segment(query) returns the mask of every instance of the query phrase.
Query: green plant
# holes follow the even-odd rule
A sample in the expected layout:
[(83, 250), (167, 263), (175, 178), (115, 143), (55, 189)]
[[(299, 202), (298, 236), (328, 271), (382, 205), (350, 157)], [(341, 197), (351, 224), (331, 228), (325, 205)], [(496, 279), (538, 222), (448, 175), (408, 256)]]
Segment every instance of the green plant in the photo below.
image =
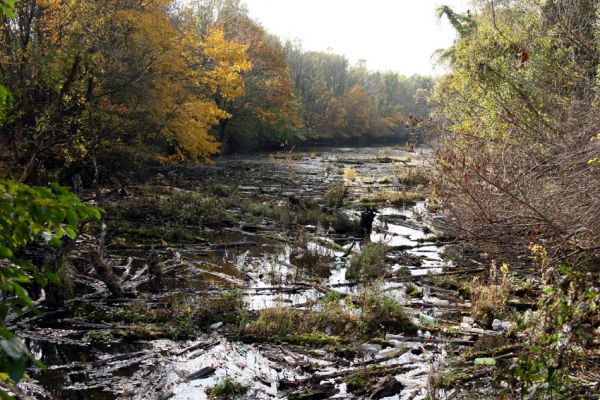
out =
[(375, 333), (392, 331), (397, 332), (410, 332), (414, 331), (414, 326), (410, 321), (402, 306), (391, 297), (382, 295), (381, 290), (377, 285), (368, 285), (360, 295), (360, 306), (359, 327), (362, 331), (363, 335), (367, 337)]
[(88, 342), (94, 345), (105, 344), (111, 341), (112, 337), (111, 333), (106, 331), (89, 331), (85, 338)]
[(227, 197), (229, 194), (229, 190), (221, 183), (217, 181), (213, 181), (211, 180), (207, 186), (206, 191), (206, 193), (212, 196), (221, 197)]
[(98, 208), (84, 205), (75, 194), (71, 193), (68, 189), (57, 184), (52, 184), (49, 188), (34, 187), (8, 180), (0, 180), (0, 265), (0, 291), (2, 295), (2, 302), (0, 306), (0, 347), (2, 351), (0, 355), (0, 371), (6, 372), (14, 382), (22, 378), (28, 360), (33, 360), (24, 343), (5, 328), (3, 322), (9, 313), (20, 313), (24, 307), (33, 308), (33, 302), (23, 285), (31, 283), (31, 276), (42, 288), (50, 281), (58, 284), (60, 280), (58, 272), (47, 266), (35, 266), (19, 255), (21, 250), (25, 248), (33, 241), (39, 241), (55, 248), (61, 248), (65, 239), (75, 240), (81, 221), (100, 219), (102, 211)]
[(583, 367), (584, 374), (588, 367), (582, 366), (576, 367), (577, 361), (582, 359), (593, 345), (595, 335), (593, 328), (600, 323), (598, 312), (600, 305), (600, 297), (594, 287), (595, 283), (590, 282), (585, 273), (574, 271), (569, 265), (563, 264), (552, 265), (548, 264), (544, 266), (544, 291), (538, 302), (537, 311), (524, 313), (518, 320), (518, 329), (524, 333), (525, 345), (517, 360), (510, 369), (508, 375), (512, 378), (511, 383), (515, 390), (526, 394), (527, 398), (563, 398), (569, 394), (569, 398), (579, 397), (583, 386), (576, 380)]
[(343, 206), (344, 202), (348, 195), (348, 187), (336, 185), (330, 187), (326, 189), (324, 196), (324, 200), (325, 204), (329, 207), (335, 208), (339, 208)]
[(387, 246), (383, 243), (369, 243), (364, 246), (360, 252), (353, 255), (349, 266), (346, 275), (348, 279), (359, 281), (367, 281), (383, 277), (388, 272), (385, 262), (385, 255), (388, 250)]
[(208, 389), (207, 388), (207, 393), (211, 399), (231, 399), (238, 396), (243, 395), (247, 393), (249, 389), (248, 385), (245, 385), (227, 377), (216, 385)]

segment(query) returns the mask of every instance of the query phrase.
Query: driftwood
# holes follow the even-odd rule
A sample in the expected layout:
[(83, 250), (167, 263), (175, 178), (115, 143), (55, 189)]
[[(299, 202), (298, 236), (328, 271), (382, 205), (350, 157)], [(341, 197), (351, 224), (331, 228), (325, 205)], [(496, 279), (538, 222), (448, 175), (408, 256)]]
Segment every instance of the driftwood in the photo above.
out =
[(472, 340), (454, 339), (425, 338), (421, 337), (410, 337), (398, 335), (386, 334), (386, 340), (393, 340), (403, 342), (410, 342), (429, 343), (452, 344), (468, 346), (473, 346), (476, 342)]
[(112, 266), (105, 258), (104, 253), (104, 247), (107, 231), (106, 225), (102, 223), (102, 230), (99, 242), (94, 252), (92, 252), (92, 261), (97, 273), (103, 282), (105, 283), (113, 297), (122, 297), (124, 292), (123, 291), (120, 281), (114, 273)]
[(180, 356), (186, 353), (198, 350), (205, 350), (213, 347), (220, 343), (218, 342), (220, 341), (212, 341), (214, 342), (205, 343), (201, 342), (194, 345), (188, 347), (177, 353), (177, 356)]
[(203, 379), (213, 375), (216, 370), (217, 369), (211, 366), (209, 366), (200, 369), (198, 371), (188, 375), (184, 378), (188, 381), (190, 381), (198, 379)]
[(389, 397), (397, 394), (401, 392), (404, 387), (398, 380), (392, 376), (386, 376), (381, 379), (375, 386), (373, 391), (369, 399), (372, 400), (378, 400), (385, 397)]
[[(361, 370), (359, 368), (352, 368), (325, 374), (315, 374), (309, 377), (293, 381), (285, 380), (281, 380), (279, 387), (281, 389), (287, 389), (302, 386), (310, 386), (319, 385), (321, 381), (340, 378)], [(404, 373), (419, 366), (409, 366), (405, 364), (395, 365), (383, 366), (376, 371), (382, 375), (385, 374), (393, 374)]]

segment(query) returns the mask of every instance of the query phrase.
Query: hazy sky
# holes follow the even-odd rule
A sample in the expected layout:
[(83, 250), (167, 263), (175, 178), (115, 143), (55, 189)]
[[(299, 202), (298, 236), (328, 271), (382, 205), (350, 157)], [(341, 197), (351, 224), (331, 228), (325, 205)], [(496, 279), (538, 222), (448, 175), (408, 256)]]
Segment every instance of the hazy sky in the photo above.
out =
[(360, 59), (365, 59), (370, 70), (393, 70), (408, 75), (415, 73), (426, 74), (435, 73), (431, 56), (435, 50), (449, 46), (455, 37), (455, 33), (446, 20), (438, 22), (434, 11), (439, 4), (447, 4), (457, 11), (466, 11), (468, 7), (468, 0), (245, 0), (251, 16), (257, 20), (269, 31), (278, 35), (283, 39), (301, 39), (304, 49), (325, 51), (330, 47), (334, 52), (346, 55), (352, 63)]

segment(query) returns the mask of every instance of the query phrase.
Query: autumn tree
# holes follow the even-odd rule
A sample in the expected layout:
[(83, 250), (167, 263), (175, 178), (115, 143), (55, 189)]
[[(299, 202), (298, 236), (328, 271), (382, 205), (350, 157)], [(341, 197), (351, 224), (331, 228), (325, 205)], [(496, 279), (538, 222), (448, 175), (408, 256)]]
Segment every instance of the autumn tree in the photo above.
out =
[(9, 146), (12, 169), (22, 181), (29, 180), (35, 171), (46, 174), (95, 156), (98, 151), (121, 146), (139, 149), (140, 145), (153, 144), (170, 159), (206, 157), (217, 152), (218, 144), (208, 132), (212, 126), (230, 115), (219, 107), (214, 99), (216, 95), (229, 99), (243, 94), (243, 80), (241, 74), (251, 68), (245, 53), (247, 47), (227, 40), (221, 29), (200, 30), (197, 18), (185, 9), (172, 14), (170, 0), (143, 2), (138, 0), (114, 1), (91, 0), (74, 2), (24, 0), (18, 4), (14, 17), (4, 17), (2, 27), (4, 35), (8, 40), (0, 72), (14, 94), (7, 117), (2, 122), (2, 138)]

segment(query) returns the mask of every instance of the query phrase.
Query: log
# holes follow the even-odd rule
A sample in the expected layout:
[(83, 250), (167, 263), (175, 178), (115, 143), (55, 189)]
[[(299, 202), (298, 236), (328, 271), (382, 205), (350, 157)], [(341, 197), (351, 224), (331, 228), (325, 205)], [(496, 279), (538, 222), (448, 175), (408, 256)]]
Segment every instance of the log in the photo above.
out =
[(392, 340), (404, 342), (434, 343), (454, 344), (468, 346), (473, 346), (476, 342), (472, 340), (454, 339), (425, 338), (419, 337), (410, 337), (398, 335), (386, 334), (386, 340)]
[(219, 341), (212, 341), (214, 342), (205, 343), (201, 342), (186, 348), (176, 354), (178, 356), (180, 356), (186, 353), (197, 350), (203, 350), (214, 347), (215, 346), (219, 344)]
[(203, 379), (213, 375), (216, 370), (217, 369), (211, 366), (207, 367), (201, 368), (201, 369), (194, 373), (188, 375), (185, 379), (188, 381), (196, 380), (199, 379)]
[(398, 380), (392, 376), (388, 376), (383, 378), (376, 384), (372, 393), (369, 398), (371, 400), (378, 400), (387, 397), (393, 396), (401, 392), (404, 387)]
[(92, 254), (92, 262), (101, 280), (105, 283), (113, 297), (122, 297), (124, 293), (120, 282), (114, 272), (111, 264), (104, 259), (104, 244), (107, 232), (106, 224), (102, 224), (102, 230), (98, 245), (96, 249)]

